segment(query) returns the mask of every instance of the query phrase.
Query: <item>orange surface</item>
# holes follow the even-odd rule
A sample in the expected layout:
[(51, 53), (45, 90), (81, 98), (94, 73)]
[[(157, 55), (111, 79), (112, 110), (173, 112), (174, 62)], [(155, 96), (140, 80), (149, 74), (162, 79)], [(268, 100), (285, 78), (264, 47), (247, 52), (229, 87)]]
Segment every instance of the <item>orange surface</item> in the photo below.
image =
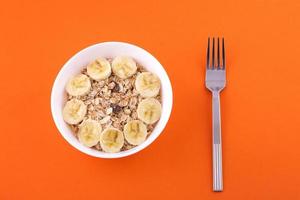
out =
[[(0, 89), (1, 93), (0, 106), (1, 135), (0, 144), (0, 200), (31, 199), (146, 199), (176, 199), (269, 200), (300, 199), (300, 39), (300, 4), (298, 0), (209, 1), (139, 1), (85, 1), (81, 4), (74, 1), (20, 1), (2, 1), (0, 9), (0, 46), (1, 72)], [(174, 90), (174, 105), (171, 118), (163, 134), (149, 147), (136, 155), (121, 159), (109, 160), (94, 158), (81, 153), (69, 145), (61, 136), (55, 126), (50, 113), (50, 92), (54, 79), (60, 68), (71, 56), (84, 47), (103, 41), (124, 41), (136, 44), (148, 50), (160, 60), (169, 74)], [(228, 75), (228, 85), (221, 95), (224, 169), (224, 193), (212, 193), (211, 158), (211, 96), (204, 86), (205, 51), (209, 35), (224, 35), (226, 39)]]

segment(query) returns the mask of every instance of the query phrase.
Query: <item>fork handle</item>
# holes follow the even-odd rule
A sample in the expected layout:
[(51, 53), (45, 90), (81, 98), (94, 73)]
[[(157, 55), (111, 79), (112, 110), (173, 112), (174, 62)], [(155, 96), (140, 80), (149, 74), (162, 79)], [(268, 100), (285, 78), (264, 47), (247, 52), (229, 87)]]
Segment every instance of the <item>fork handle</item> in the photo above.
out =
[(222, 162), (222, 152), (221, 131), (221, 127), (220, 106), (220, 96), (218, 91), (214, 91), (213, 94), (213, 109), (212, 107), (213, 113), (213, 150), (213, 191), (223, 191), (223, 181)]

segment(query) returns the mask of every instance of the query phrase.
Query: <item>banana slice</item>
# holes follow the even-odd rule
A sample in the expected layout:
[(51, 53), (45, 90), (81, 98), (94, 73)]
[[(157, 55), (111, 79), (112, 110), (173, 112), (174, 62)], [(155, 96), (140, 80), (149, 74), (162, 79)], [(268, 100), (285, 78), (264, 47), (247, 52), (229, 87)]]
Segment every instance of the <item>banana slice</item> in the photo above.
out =
[(124, 138), (123, 134), (120, 130), (113, 128), (108, 128), (102, 132), (100, 138), (100, 144), (103, 151), (111, 153), (119, 152), (122, 147), (124, 144)]
[(84, 95), (89, 92), (89, 91), (91, 87), (91, 83), (89, 77), (83, 74), (81, 74), (74, 77), (69, 80), (66, 86), (66, 92), (72, 96), (80, 96)]
[(119, 78), (124, 79), (125, 79), (131, 76), (136, 73), (137, 69), (136, 63), (132, 58), (124, 56), (117, 56), (112, 62), (112, 70)]
[(87, 111), (87, 107), (84, 103), (83, 101), (76, 99), (70, 99), (65, 105), (63, 109), (63, 120), (69, 124), (77, 124), (84, 119), (85, 116)]
[(150, 72), (142, 72), (144, 73), (140, 73), (137, 77), (135, 83), (136, 90), (139, 92), (142, 97), (154, 97), (158, 95), (160, 88), (160, 81), (158, 77), (154, 74)]
[(101, 125), (96, 121), (91, 119), (86, 119), (79, 127), (78, 138), (81, 143), (86, 146), (89, 147), (95, 146), (99, 141), (100, 140), (100, 136), (102, 129)]
[(130, 144), (134, 145), (138, 145), (142, 143), (146, 140), (147, 132), (147, 128), (145, 124), (139, 120), (135, 120), (128, 122), (124, 127), (124, 134), (125, 138)]
[(111, 66), (109, 62), (104, 58), (99, 58), (89, 64), (87, 67), (87, 74), (93, 79), (99, 81), (97, 80), (102, 80), (108, 78), (111, 74)]
[(153, 98), (149, 98), (142, 100), (139, 104), (137, 110), (137, 114), (138, 118), (147, 124), (152, 124), (158, 121), (161, 115), (161, 105), (159, 101)]

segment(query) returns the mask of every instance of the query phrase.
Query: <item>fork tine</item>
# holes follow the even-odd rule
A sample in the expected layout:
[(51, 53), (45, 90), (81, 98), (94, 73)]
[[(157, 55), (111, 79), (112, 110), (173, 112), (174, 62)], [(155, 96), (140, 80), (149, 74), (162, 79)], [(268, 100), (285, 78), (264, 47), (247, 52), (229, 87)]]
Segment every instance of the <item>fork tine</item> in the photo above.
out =
[(210, 61), (210, 39), (208, 36), (208, 41), (207, 54), (207, 61), (206, 66), (207, 64), (207, 69), (209, 69)]
[(212, 47), (212, 69), (214, 69), (215, 65), (215, 52), (214, 48), (215, 44), (215, 38), (213, 38)]
[(223, 64), (223, 70), (225, 70), (225, 65), (226, 67), (225, 60), (225, 49), (224, 38), (222, 38), (222, 50)]
[(219, 42), (219, 38), (218, 36), (217, 45), (217, 68), (219, 71), (220, 67), (220, 53)]

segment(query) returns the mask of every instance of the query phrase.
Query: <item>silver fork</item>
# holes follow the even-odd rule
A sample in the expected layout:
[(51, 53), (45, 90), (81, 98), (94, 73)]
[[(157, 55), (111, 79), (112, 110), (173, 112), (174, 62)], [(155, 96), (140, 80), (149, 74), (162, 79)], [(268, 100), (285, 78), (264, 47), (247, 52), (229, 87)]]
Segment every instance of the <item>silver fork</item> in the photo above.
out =
[[(225, 86), (226, 82), (225, 53), (224, 38), (222, 38), (222, 45), (221, 43), (222, 48), (220, 48), (220, 41), (217, 37), (217, 43), (215, 46), (215, 38), (212, 39), (212, 49), (210, 52), (210, 38), (208, 38), (207, 58), (206, 75), (206, 81), (205, 81), (207, 89), (212, 92), (212, 121), (213, 121), (212, 125), (213, 135), (212, 134), (213, 142), (212, 146), (213, 154), (213, 191), (223, 191), (223, 183), (222, 160), (222, 152), (221, 131), (221, 127), (220, 106), (220, 93)], [(220, 52), (222, 49), (222, 54), (220, 57)], [(217, 52), (217, 57), (215, 57), (216, 52)], [(215, 48), (217, 45), (217, 51)]]

